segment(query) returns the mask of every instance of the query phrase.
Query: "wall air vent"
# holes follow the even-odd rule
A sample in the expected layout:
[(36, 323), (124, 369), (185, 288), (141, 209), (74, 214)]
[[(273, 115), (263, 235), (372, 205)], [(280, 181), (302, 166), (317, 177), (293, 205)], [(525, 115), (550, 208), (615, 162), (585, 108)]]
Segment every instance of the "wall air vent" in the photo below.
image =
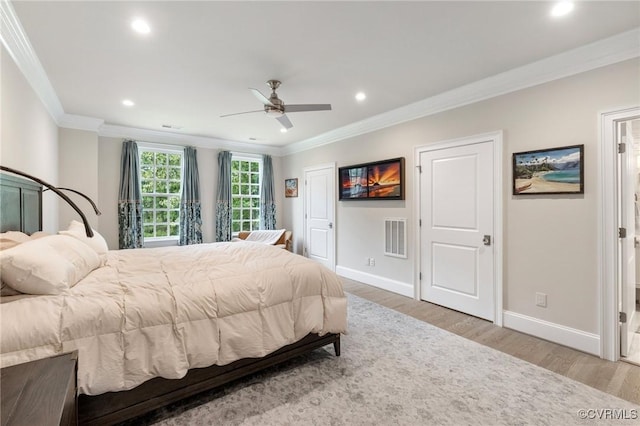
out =
[(406, 218), (385, 218), (385, 247), (384, 254), (388, 256), (403, 258), (407, 258)]

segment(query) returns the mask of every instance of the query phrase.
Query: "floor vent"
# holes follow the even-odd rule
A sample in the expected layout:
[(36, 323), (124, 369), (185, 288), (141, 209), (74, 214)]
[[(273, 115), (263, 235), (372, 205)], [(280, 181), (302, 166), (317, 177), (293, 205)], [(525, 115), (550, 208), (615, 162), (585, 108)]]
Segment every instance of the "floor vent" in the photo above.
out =
[(385, 218), (385, 255), (394, 257), (407, 258), (406, 226), (406, 218)]

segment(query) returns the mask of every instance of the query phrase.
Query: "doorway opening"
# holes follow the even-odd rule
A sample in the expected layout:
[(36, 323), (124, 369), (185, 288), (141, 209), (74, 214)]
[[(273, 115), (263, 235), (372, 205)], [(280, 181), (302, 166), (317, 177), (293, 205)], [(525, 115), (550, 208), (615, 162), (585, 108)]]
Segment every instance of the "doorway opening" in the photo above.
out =
[(620, 218), (621, 228), (625, 228), (626, 238), (620, 238), (619, 258), (620, 262), (619, 303), (621, 315), (620, 340), (620, 350), (621, 360), (640, 365), (640, 218), (640, 118), (634, 118), (618, 122), (617, 128), (617, 137), (619, 145), (618, 178), (618, 189), (620, 196)]
[[(623, 360), (633, 362), (628, 355), (636, 351), (631, 346), (634, 341), (637, 321), (640, 320), (640, 313), (636, 315), (637, 304), (636, 261), (636, 236), (640, 241), (640, 226), (636, 229), (636, 187), (639, 177), (636, 145), (640, 142), (640, 136), (634, 122), (640, 119), (640, 106), (608, 111), (600, 114), (600, 159), (598, 200), (601, 210), (601, 218), (599, 230), (601, 246), (600, 253), (601, 339), (601, 357), (611, 361)], [(634, 143), (633, 139), (634, 135), (638, 138)]]

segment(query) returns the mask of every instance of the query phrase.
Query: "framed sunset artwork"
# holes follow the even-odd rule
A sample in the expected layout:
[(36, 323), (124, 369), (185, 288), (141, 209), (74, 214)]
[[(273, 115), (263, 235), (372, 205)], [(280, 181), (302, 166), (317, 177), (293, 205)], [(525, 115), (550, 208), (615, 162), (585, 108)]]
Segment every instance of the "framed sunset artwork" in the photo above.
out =
[(343, 167), (339, 168), (339, 200), (404, 200), (405, 195), (404, 186), (404, 158), (395, 158), (395, 159), (366, 163)]

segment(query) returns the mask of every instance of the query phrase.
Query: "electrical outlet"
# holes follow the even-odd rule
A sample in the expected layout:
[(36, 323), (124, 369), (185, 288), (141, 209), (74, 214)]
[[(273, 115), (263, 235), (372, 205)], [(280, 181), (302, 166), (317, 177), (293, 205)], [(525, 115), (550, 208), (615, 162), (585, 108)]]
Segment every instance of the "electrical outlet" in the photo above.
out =
[(536, 298), (535, 300), (536, 306), (543, 307), (547, 308), (547, 294), (538, 292), (536, 294)]
[(369, 265), (371, 266), (375, 266), (375, 258), (370, 258), (370, 260)]

